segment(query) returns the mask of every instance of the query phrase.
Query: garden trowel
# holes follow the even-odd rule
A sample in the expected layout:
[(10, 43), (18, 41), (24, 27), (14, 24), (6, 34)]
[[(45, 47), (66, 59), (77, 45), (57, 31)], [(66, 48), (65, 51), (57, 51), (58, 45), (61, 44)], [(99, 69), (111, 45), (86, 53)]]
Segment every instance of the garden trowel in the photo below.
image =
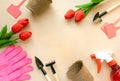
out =
[(118, 3), (107, 10), (106, 10), (101, 13), (97, 12), (94, 17), (93, 20), (94, 23), (97, 23), (102, 22), (102, 18), (101, 17), (107, 14), (119, 6), (120, 6), (120, 2)]

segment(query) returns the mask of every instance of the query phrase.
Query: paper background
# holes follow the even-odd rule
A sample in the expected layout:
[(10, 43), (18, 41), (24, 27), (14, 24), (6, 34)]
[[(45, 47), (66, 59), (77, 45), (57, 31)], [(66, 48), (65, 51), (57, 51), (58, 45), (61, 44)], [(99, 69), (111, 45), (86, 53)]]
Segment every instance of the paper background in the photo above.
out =
[[(74, 6), (76, 5), (85, 3), (89, 1), (90, 0), (53, 0), (53, 2), (49, 8), (44, 12), (38, 16), (36, 17), (32, 16), (30, 11), (25, 7), (28, 1), (27, 0), (21, 8), (22, 14), (16, 19), (11, 16), (6, 10), (9, 5), (13, 3), (13, 4), (17, 4), (22, 0), (0, 0), (0, 30), (6, 23), (8, 26), (10, 31), (10, 27), (20, 19), (25, 17), (29, 19), (30, 20), (30, 24), (29, 25), (25, 30), (29, 30), (33, 33), (32, 37), (28, 40), (27, 41), (18, 43), (17, 45), (21, 45), (28, 52), (28, 56), (32, 58), (33, 60), (34, 71), (30, 73), (32, 77), (30, 81), (46, 81), (46, 80), (42, 73), (37, 68), (34, 60), (34, 56), (36, 56), (40, 58), (43, 62), (45, 64), (55, 59), (56, 63), (54, 66), (59, 77), (60, 81), (71, 81), (66, 78), (66, 73), (67, 71), (69, 66), (73, 63), (78, 60), (82, 60), (93, 76), (94, 77), (94, 81), (110, 81), (110, 75), (109, 75), (111, 70), (104, 61), (103, 65), (102, 63), (102, 68), (100, 74), (97, 74), (97, 69), (96, 62), (90, 58), (90, 53), (91, 55), (94, 51), (107, 50), (113, 51), (114, 54), (113, 57), (120, 65), (120, 59), (119, 61), (120, 55), (120, 30), (117, 31), (117, 35), (116, 37), (112, 39), (108, 39), (101, 29), (102, 24), (105, 22), (113, 22), (120, 17), (120, 7), (116, 9), (110, 13), (102, 17), (103, 21), (102, 23), (96, 24), (93, 23), (92, 20), (96, 12), (101, 12), (120, 2), (120, 0), (106, 0), (100, 4), (95, 7), (81, 22), (77, 23), (76, 24), (73, 18), (70, 22), (64, 19), (64, 14), (70, 9), (75, 9)], [(55, 81), (52, 73), (50, 69), (50, 68), (45, 67), (45, 68), (48, 73), (48, 74), (53, 81)], [(4, 48), (0, 50), (2, 51)]]

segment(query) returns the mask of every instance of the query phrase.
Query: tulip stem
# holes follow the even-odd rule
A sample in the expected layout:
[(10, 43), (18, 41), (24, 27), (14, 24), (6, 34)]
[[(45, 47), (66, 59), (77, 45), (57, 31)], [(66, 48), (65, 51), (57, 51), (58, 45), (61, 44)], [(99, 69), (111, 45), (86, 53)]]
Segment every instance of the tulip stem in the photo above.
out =
[(17, 39), (13, 39), (15, 40), (19, 40), (19, 38), (15, 38)]

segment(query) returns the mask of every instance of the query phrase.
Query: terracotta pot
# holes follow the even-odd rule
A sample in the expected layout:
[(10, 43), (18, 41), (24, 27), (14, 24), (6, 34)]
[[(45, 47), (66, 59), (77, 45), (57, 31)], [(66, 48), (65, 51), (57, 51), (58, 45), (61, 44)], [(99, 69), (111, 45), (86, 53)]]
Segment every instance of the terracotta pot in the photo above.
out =
[(73, 81), (94, 81), (94, 78), (93, 77), (86, 67), (83, 63), (82, 61), (78, 61), (76, 62), (70, 66), (67, 72), (67, 77)]

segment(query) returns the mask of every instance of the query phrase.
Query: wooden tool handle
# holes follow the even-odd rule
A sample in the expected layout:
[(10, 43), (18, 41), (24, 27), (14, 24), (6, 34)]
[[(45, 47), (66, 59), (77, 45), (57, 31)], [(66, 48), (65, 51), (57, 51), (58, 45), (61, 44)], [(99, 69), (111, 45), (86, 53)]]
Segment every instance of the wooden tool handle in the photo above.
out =
[(48, 81), (52, 81), (48, 75), (45, 75), (45, 76), (47, 80)]
[(56, 81), (59, 81), (57, 74), (54, 74)]
[(120, 7), (120, 1), (119, 3), (115, 5), (106, 11), (109, 12), (118, 7), (119, 5)]

